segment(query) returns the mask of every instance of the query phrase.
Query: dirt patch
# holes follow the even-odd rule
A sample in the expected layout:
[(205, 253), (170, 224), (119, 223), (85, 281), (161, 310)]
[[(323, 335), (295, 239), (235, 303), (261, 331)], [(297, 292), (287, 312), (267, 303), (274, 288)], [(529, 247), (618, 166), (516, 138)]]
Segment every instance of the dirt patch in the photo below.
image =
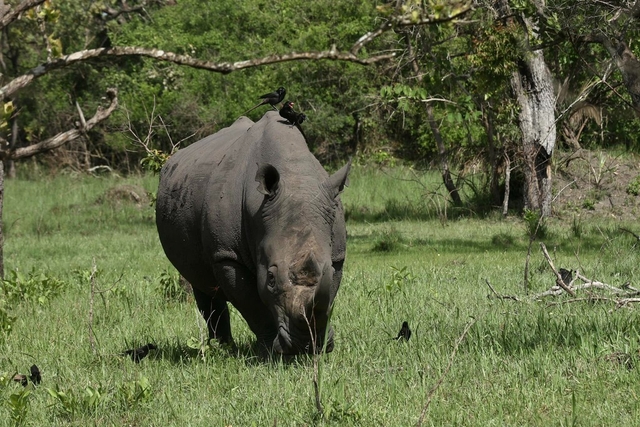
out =
[(97, 203), (108, 203), (116, 205), (129, 204), (134, 204), (139, 207), (148, 205), (150, 200), (146, 190), (142, 186), (125, 184), (126, 185), (117, 185), (107, 190), (104, 195), (98, 198)]
[(553, 205), (554, 213), (559, 216), (571, 215), (592, 216), (606, 216), (626, 220), (637, 219), (640, 209), (640, 157), (631, 154), (615, 155), (599, 151), (580, 150), (574, 153), (561, 155), (555, 160), (553, 175), (553, 194), (555, 198)]

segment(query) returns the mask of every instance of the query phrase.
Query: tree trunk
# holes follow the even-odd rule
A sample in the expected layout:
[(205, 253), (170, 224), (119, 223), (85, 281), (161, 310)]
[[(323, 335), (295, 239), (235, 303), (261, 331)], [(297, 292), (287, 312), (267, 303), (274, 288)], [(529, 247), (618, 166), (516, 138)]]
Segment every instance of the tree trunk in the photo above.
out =
[(482, 106), (483, 123), (487, 137), (488, 147), (488, 160), (490, 168), (489, 175), (489, 187), (493, 205), (497, 205), (500, 203), (499, 180), (500, 176), (498, 170), (499, 161), (498, 160), (498, 153), (495, 142), (493, 120), (493, 113), (490, 106), (486, 104)]
[(448, 155), (440, 132), (438, 123), (434, 116), (433, 109), (430, 103), (424, 103), (427, 115), (427, 119), (437, 145), (439, 157), (441, 172), (444, 184), (455, 206), (460, 206), (462, 202), (459, 194), (451, 176), (448, 163)]
[(522, 135), (525, 187), (525, 208), (538, 211), (543, 216), (549, 216), (551, 212), (551, 158), (555, 145), (556, 134), (555, 115), (555, 100), (551, 74), (545, 62), (542, 51), (535, 51), (530, 53), (520, 61), (518, 71), (514, 73), (511, 79), (511, 85), (516, 97), (520, 108), (519, 115), (519, 125)]
[(3, 221), (2, 223), (3, 215), (4, 189), (4, 163), (0, 160), (0, 279), (4, 279), (4, 260), (3, 256), (4, 238)]
[(510, 193), (510, 184), (511, 164), (509, 156), (505, 152), (505, 182), (504, 197), (502, 207), (502, 213), (505, 218), (508, 214), (508, 210)]
[[(539, 50), (531, 51), (526, 48), (518, 62), (518, 70), (513, 73), (510, 83), (519, 107), (519, 126), (522, 136), (522, 151), (524, 167), (524, 206), (528, 209), (538, 211), (543, 217), (551, 215), (551, 172), (550, 163), (556, 140), (555, 109), (555, 99), (551, 74), (545, 62), (543, 52)], [(530, 39), (537, 39), (537, 29), (527, 18), (521, 17), (518, 21), (527, 40), (526, 47), (531, 47)], [(499, 16), (514, 16), (507, 0), (495, 0), (495, 10)], [(538, 13), (544, 13), (545, 6), (544, 1), (533, 0)]]

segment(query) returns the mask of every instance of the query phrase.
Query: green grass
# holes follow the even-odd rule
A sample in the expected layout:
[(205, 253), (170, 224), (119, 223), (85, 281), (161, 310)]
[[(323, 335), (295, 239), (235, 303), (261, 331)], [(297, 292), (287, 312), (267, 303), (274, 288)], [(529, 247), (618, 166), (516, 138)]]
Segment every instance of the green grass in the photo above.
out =
[[(350, 215), (347, 263), (332, 321), (336, 331), (335, 351), (320, 358), (320, 391), (326, 419), (319, 418), (314, 403), (312, 359), (303, 356), (287, 363), (280, 361), (261, 362), (250, 354), (253, 337), (238, 313), (232, 310), (232, 323), (241, 353), (231, 356), (217, 346), (198, 352), (203, 324), (193, 302), (165, 299), (167, 271), (172, 272), (156, 236), (153, 207), (105, 201), (104, 194), (115, 185), (136, 184), (153, 191), (156, 177), (104, 178), (62, 176), (34, 181), (24, 179), (7, 182), (5, 212), (5, 262), (7, 271), (43, 273), (66, 282), (60, 294), (42, 302), (31, 299), (12, 303), (8, 310), (16, 319), (11, 332), (0, 337), (0, 421), (0, 425), (95, 425), (292, 426), (315, 425), (366, 426), (410, 426), (416, 423), (429, 392), (446, 369), (455, 342), (471, 318), (476, 321), (459, 348), (454, 363), (431, 402), (423, 425), (496, 426), (602, 426), (606, 425), (635, 426), (640, 425), (640, 362), (630, 367), (606, 359), (613, 352), (636, 353), (640, 347), (638, 308), (616, 310), (610, 303), (572, 303), (550, 306), (545, 302), (500, 301), (489, 297), (488, 279), (499, 293), (522, 296), (523, 269), (528, 242), (525, 225), (521, 218), (479, 220), (473, 216), (443, 221), (435, 209), (420, 217), (420, 207), (431, 206), (427, 189), (439, 186), (437, 174), (421, 177), (424, 187), (392, 176), (413, 176), (406, 170), (393, 170), (387, 174), (356, 167), (342, 199)], [(618, 286), (628, 280), (640, 287), (640, 252), (633, 237), (617, 230), (619, 223), (607, 220), (582, 220), (578, 238), (570, 223), (549, 220), (544, 241), (557, 267), (579, 268), (584, 275)], [(555, 281), (535, 242), (530, 268), (532, 292), (544, 291)], [(43, 384), (25, 396), (23, 387), (7, 378), (16, 372), (25, 373), (34, 362), (42, 369)], [(155, 341), (159, 349), (138, 365), (118, 355), (125, 349)], [(91, 347), (89, 327), (90, 285), (88, 278), (94, 261), (99, 270), (95, 284), (101, 292), (93, 301), (94, 354)], [(408, 320), (414, 334), (408, 343), (392, 341), (403, 320)], [(387, 214), (393, 205), (410, 207), (404, 217), (402, 208)], [(637, 223), (623, 224), (638, 233)]]

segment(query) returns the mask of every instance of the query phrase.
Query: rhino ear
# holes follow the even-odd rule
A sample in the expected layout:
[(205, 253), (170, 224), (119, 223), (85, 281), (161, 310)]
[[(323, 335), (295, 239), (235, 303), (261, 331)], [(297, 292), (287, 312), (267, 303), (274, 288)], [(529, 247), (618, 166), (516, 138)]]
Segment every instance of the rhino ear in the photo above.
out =
[(349, 174), (352, 162), (352, 159), (349, 159), (348, 163), (339, 170), (329, 177), (326, 184), (329, 189), (331, 193), (332, 197), (335, 197), (343, 191), (345, 187), (349, 185), (348, 174)]
[(270, 164), (259, 164), (255, 179), (259, 184), (257, 190), (266, 196), (272, 197), (277, 192), (278, 186), (280, 179), (280, 175), (276, 168)]

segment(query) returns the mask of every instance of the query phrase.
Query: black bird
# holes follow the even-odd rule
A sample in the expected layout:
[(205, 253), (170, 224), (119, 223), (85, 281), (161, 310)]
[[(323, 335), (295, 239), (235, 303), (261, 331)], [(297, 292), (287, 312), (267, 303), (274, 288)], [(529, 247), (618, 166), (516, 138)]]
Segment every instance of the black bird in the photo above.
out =
[(412, 333), (410, 329), (407, 321), (404, 321), (400, 330), (395, 340), (399, 340), (403, 339), (407, 342), (410, 338)]
[(269, 93), (263, 95), (259, 97), (262, 101), (262, 102), (251, 108), (244, 113), (245, 115), (257, 108), (263, 105), (269, 104), (273, 109), (277, 110), (276, 105), (283, 101), (286, 94), (286, 89), (283, 87), (279, 87), (276, 91)]
[(130, 349), (125, 351), (122, 355), (129, 355), (134, 362), (138, 363), (144, 358), (148, 355), (149, 351), (152, 350), (157, 349), (156, 345), (150, 343), (146, 345), (135, 349)]
[(290, 101), (285, 101), (281, 109), (279, 111), (280, 116), (282, 117), (294, 125), (297, 123), (298, 115), (293, 109), (294, 103)]
[(31, 380), (31, 382), (37, 385), (41, 383), (41, 375), (38, 368), (35, 364), (31, 366), (31, 374), (28, 378), (27, 375), (21, 374), (15, 374), (12, 379), (16, 382), (20, 382), (22, 386), (26, 387), (28, 385), (28, 381)]
[(569, 270), (562, 268), (559, 269), (559, 275), (560, 273), (563, 282), (568, 286), (571, 282), (573, 279), (573, 270)]
[(18, 382), (20, 382), (23, 387), (26, 387), (28, 384), (28, 380), (26, 375), (20, 374), (15, 374), (13, 377), (13, 381)]
[(294, 103), (290, 101), (285, 101), (282, 107), (279, 111), (280, 116), (286, 119), (290, 123), (298, 128), (298, 129), (306, 140), (306, 136), (301, 128), (300, 124), (305, 121), (307, 117), (304, 113), (299, 113), (293, 110)]
[(30, 367), (31, 374), (29, 378), (33, 383), (37, 385), (41, 383), (41, 374), (39, 369), (35, 364)]

